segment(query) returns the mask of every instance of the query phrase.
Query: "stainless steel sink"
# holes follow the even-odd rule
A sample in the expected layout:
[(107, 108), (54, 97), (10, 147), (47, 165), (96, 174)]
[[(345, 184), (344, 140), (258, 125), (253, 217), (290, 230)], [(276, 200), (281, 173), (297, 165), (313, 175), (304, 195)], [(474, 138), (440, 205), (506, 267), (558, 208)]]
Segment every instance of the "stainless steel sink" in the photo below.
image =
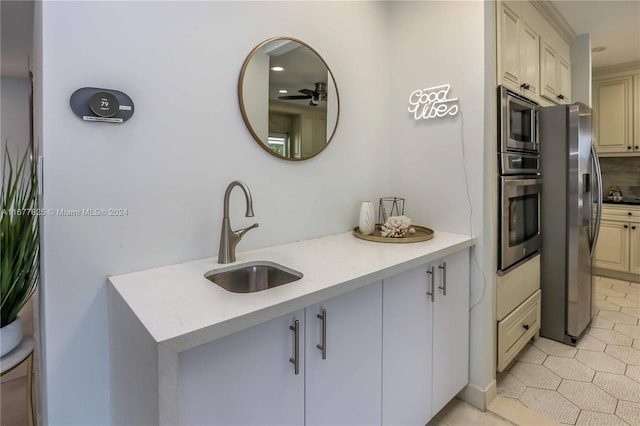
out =
[(207, 272), (204, 276), (209, 280), (228, 291), (238, 293), (253, 293), (296, 281), (302, 278), (304, 274), (275, 263), (264, 261), (256, 261), (232, 266)]

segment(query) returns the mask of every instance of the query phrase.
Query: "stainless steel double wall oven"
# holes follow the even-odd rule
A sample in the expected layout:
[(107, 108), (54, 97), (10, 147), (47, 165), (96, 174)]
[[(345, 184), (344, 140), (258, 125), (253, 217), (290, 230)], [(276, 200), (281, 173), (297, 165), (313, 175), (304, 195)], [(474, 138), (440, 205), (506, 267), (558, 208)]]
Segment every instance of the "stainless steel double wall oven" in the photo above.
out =
[(539, 251), (541, 246), (541, 209), (542, 186), (541, 181), (538, 130), (538, 105), (500, 86), (498, 90), (499, 108), (498, 114), (499, 138), (498, 151), (499, 173), (498, 181), (499, 187), (499, 256), (498, 267), (499, 271), (505, 272)]

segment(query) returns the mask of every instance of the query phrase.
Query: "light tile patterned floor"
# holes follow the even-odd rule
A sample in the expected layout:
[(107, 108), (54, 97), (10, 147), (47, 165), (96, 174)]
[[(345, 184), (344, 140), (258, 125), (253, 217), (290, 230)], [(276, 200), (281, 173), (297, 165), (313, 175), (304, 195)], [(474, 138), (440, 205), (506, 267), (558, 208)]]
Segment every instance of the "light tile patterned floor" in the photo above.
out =
[(640, 284), (596, 276), (596, 289), (595, 302), (597, 314), (587, 332), (574, 348), (542, 337), (526, 346), (509, 369), (498, 375), (498, 394), (504, 397), (514, 399), (535, 411), (565, 424), (586, 425), (640, 425)]

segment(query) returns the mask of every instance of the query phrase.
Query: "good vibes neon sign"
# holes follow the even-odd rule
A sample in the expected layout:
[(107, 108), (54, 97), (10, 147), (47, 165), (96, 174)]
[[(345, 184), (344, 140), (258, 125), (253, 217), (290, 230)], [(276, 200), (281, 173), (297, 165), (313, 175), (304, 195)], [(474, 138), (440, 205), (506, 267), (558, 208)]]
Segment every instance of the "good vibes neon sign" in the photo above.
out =
[(428, 88), (415, 90), (409, 97), (409, 104), (408, 111), (414, 114), (415, 120), (424, 119), (430, 119), (456, 115), (460, 109), (457, 104), (458, 98), (449, 99), (448, 96), (450, 88), (450, 84), (438, 86)]

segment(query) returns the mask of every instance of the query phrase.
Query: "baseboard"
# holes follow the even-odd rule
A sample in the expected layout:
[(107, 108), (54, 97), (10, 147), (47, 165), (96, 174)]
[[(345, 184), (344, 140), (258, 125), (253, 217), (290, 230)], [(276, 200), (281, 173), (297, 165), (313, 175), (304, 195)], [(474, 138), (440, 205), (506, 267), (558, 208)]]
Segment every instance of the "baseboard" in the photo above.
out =
[(486, 411), (487, 407), (496, 396), (497, 394), (496, 380), (493, 380), (487, 387), (483, 389), (471, 383), (467, 384), (458, 394), (457, 397), (479, 409), (479, 410)]
[(488, 406), (486, 410), (516, 425), (527, 426), (560, 426), (561, 424), (550, 418), (536, 412), (528, 408), (518, 401), (513, 399), (497, 396)]
[(640, 283), (640, 275), (617, 271), (614, 271), (597, 267), (593, 267), (593, 274), (600, 276), (608, 277), (625, 281), (629, 281), (637, 283)]

